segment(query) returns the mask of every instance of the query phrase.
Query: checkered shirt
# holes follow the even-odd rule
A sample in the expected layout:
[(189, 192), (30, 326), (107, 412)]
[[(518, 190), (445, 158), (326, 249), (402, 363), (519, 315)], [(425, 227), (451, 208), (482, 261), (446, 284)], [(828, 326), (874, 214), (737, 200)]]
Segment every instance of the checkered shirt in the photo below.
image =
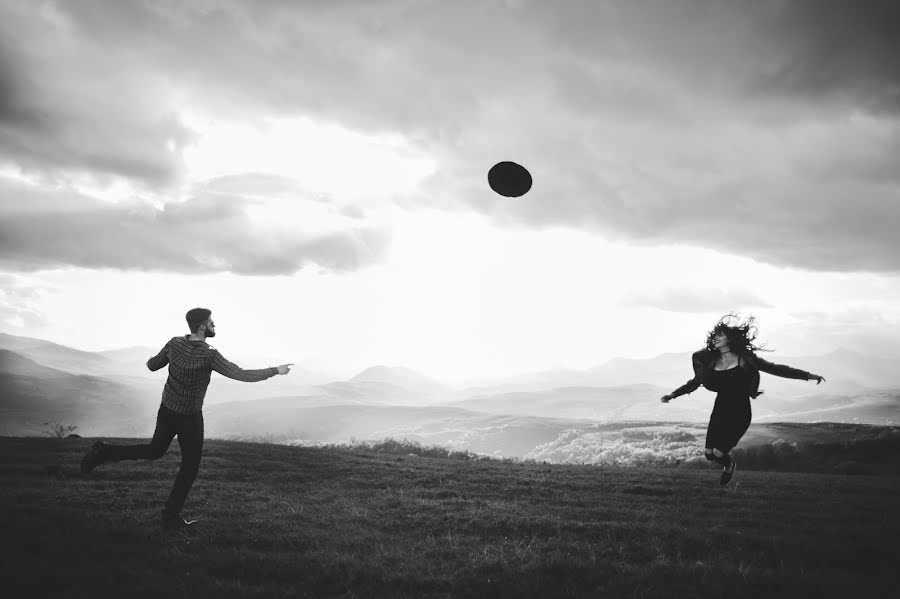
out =
[(203, 403), (213, 370), (229, 378), (246, 382), (255, 382), (265, 380), (279, 373), (276, 367), (252, 370), (245, 370), (224, 358), (219, 351), (203, 341), (191, 340), (186, 335), (172, 338), (157, 355), (148, 360), (147, 367), (152, 371), (156, 371), (169, 364), (168, 377), (162, 393), (162, 405), (179, 414), (196, 414), (202, 412)]

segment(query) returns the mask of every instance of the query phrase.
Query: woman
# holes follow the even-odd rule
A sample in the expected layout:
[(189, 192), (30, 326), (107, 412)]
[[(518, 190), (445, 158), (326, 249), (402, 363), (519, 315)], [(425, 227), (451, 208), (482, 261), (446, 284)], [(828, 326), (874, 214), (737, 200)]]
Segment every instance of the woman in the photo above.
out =
[(673, 398), (690, 393), (702, 385), (717, 394), (708, 427), (705, 448), (705, 459), (721, 464), (724, 468), (719, 483), (726, 486), (732, 479), (736, 465), (729, 452), (733, 449), (748, 429), (751, 421), (751, 410), (750, 399), (763, 393), (758, 390), (760, 370), (781, 377), (808, 380), (816, 380), (818, 384), (825, 381), (823, 377), (798, 369), (768, 362), (754, 353), (760, 349), (753, 344), (757, 334), (753, 316), (742, 323), (735, 314), (729, 314), (722, 318), (708, 335), (706, 348), (692, 354), (694, 377), (670, 394), (662, 396), (661, 401), (666, 404)]

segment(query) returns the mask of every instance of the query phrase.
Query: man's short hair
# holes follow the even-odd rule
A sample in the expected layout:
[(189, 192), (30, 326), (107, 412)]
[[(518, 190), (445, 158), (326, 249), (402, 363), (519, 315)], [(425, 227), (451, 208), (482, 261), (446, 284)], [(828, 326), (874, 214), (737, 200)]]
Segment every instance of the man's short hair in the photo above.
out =
[(204, 308), (198, 308), (200, 307), (189, 310), (186, 314), (186, 320), (190, 329), (191, 333), (196, 333), (200, 325), (206, 322), (211, 317), (211, 310)]

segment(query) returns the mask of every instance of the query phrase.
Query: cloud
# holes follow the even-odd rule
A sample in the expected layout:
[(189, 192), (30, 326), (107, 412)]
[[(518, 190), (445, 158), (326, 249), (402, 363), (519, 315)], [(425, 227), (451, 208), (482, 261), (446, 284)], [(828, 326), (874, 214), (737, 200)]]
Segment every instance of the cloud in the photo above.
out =
[(773, 90), (814, 100), (825, 94), (843, 101), (849, 99), (870, 110), (891, 112), (896, 115), (900, 109), (900, 74), (896, 67), (896, 56), (900, 55), (900, 38), (896, 35), (900, 25), (900, 6), (891, 0), (872, 0), (860, 6), (838, 0), (793, 0), (789, 2), (771, 2), (763, 9), (768, 15), (766, 23), (772, 33), (768, 38), (776, 44), (785, 58), (778, 67), (761, 80), (761, 88), (767, 92)]
[[(774, 79), (786, 70), (813, 73), (822, 63), (797, 58), (796, 48), (824, 47), (829, 30), (797, 25), (796, 33), (781, 22), (773, 33), (767, 24), (780, 19), (780, 5), (790, 6), (791, 23), (804, 7), (813, 13), (810, 3), (756, 3), (716, 5), (684, 1), (669, 4), (653, 16), (644, 5), (608, 3), (580, 25), (564, 10), (557, 28), (570, 34), (558, 52), (572, 54), (548, 86), (522, 96), (501, 119), (480, 121), (465, 132), (451, 168), (456, 172), (433, 179), (429, 192), (437, 195), (448, 184), (454, 189), (443, 195), (462, 197), (467, 208), (488, 214), (501, 224), (530, 227), (575, 227), (642, 244), (690, 243), (774, 264), (826, 271), (900, 271), (900, 241), (890, 226), (900, 218), (900, 119), (895, 111), (881, 110), (898, 87), (883, 68), (874, 70), (868, 81), (879, 81), (879, 93), (858, 85), (854, 69), (839, 69), (818, 94)], [(511, 200), (496, 197), (484, 187), (485, 164), (514, 156), (534, 174), (534, 188), (525, 197)], [(870, 17), (850, 19), (859, 25), (851, 32), (878, 65), (894, 64), (882, 26), (877, 26), (880, 43), (865, 38)], [(602, 14), (623, 24), (610, 41), (591, 42), (585, 30)], [(621, 58), (621, 65), (611, 64), (611, 57)]]
[(202, 193), (180, 203), (169, 203), (159, 208), (140, 200), (113, 205), (67, 190), (30, 189), (10, 183), (0, 183), (0, 256), (0, 265), (5, 269), (34, 270), (68, 266), (202, 274), (225, 271), (247, 275), (289, 274), (312, 264), (332, 271), (348, 271), (362, 268), (379, 260), (387, 247), (389, 239), (385, 231), (355, 223), (345, 227), (323, 229), (317, 232), (291, 226), (291, 218), (284, 218), (283, 226), (276, 227), (254, 221), (249, 214), (249, 208), (261, 204), (233, 195), (224, 201), (220, 196)]
[(36, 5), (5, 4), (2, 10), (0, 74), (0, 158), (16, 163), (26, 170), (47, 173), (65, 171), (91, 172), (98, 176), (123, 176), (150, 186), (169, 185), (177, 179), (181, 161), (171, 149), (183, 146), (192, 135), (179, 121), (165, 97), (168, 90), (159, 82), (163, 73), (149, 71), (128, 52), (106, 47), (90, 39), (52, 3), (48, 2), (39, 10)]
[[(868, 306), (849, 306), (842, 310), (831, 312), (795, 312), (788, 314), (796, 321), (784, 324), (786, 336), (798, 346), (814, 347), (821, 346), (850, 348), (871, 355), (900, 357), (900, 313), (892, 306), (882, 307), (872, 305)], [(884, 298), (876, 299), (886, 299), (893, 296), (885, 294)]]
[(25, 277), (11, 273), (0, 273), (0, 323), (15, 328), (36, 328), (48, 323), (46, 315), (35, 307), (36, 300), (49, 293), (54, 293), (57, 289), (30, 281)]
[(743, 289), (685, 288), (678, 288), (668, 287), (656, 293), (633, 294), (623, 299), (623, 305), (630, 307), (651, 307), (666, 311), (688, 313), (714, 313), (721, 314), (755, 308), (768, 308), (773, 307), (748, 290)]
[[(488, 214), (504, 226), (578, 228), (644, 244), (687, 243), (749, 256), (769, 263), (821, 270), (900, 271), (900, 242), (888, 224), (900, 218), (900, 131), (898, 7), (888, 0), (874, 0), (861, 6), (839, 0), (765, 0), (745, 3), (692, 0), (569, 2), (496, 2), (410, 3), (403, 0), (316, 3), (227, 1), (187, 3), (156, 1), (5, 4), (0, 12), (0, 158), (44, 174), (83, 170), (99, 176), (124, 177), (155, 189), (176, 185), (184, 174), (180, 151), (197, 136), (180, 116), (188, 109), (222, 119), (246, 120), (274, 116), (308, 116), (369, 132), (399, 132), (441, 160), (441, 170), (420, 190), (421, 202)], [(484, 182), (488, 167), (509, 158), (533, 170), (534, 189), (518, 201), (494, 197)]]

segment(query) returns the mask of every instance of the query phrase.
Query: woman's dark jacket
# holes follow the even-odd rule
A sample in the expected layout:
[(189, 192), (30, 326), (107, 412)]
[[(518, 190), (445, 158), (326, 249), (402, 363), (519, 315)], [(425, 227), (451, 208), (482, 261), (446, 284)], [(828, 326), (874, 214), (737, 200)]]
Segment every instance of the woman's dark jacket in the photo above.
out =
[[(772, 363), (752, 353), (740, 354), (740, 366), (748, 376), (748, 396), (756, 398), (759, 394), (760, 371), (786, 378), (809, 380), (810, 374), (809, 372), (783, 365)], [(702, 349), (692, 354), (692, 360), (694, 376), (683, 385), (671, 393), (672, 397), (688, 394), (695, 390), (702, 384), (709, 379), (709, 373), (713, 368), (718, 354), (716, 350)]]

